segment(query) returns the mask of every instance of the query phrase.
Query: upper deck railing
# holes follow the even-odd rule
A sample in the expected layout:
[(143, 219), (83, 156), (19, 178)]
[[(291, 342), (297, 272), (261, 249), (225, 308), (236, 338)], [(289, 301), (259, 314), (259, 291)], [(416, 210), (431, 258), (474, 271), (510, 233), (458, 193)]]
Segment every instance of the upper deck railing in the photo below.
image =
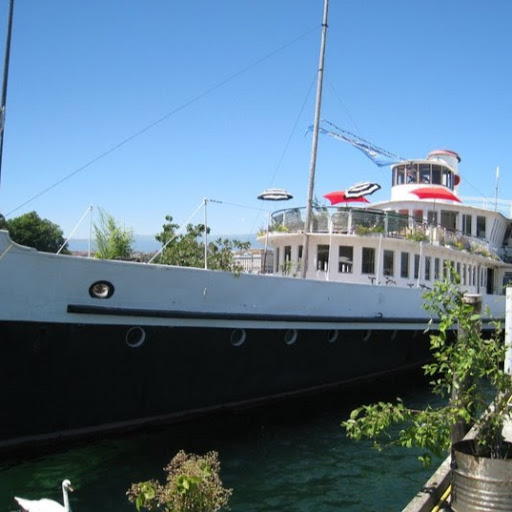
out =
[[(428, 224), (418, 221), (412, 217), (390, 211), (374, 210), (366, 208), (340, 207), (313, 207), (311, 233), (333, 233), (351, 235), (381, 235), (385, 237), (397, 238), (448, 246), (495, 259), (502, 259), (504, 255), (492, 248), (486, 239), (469, 236), (459, 231), (454, 231), (437, 224)], [(269, 232), (276, 232), (299, 233), (304, 231), (305, 221), (305, 208), (293, 208), (276, 211), (272, 214)]]

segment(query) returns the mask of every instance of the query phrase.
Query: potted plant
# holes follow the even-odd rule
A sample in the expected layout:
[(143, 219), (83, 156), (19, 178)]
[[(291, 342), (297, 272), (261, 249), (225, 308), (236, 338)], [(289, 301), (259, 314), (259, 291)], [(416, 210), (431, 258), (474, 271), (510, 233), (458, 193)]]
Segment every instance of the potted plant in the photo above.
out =
[(210, 452), (202, 456), (179, 451), (165, 468), (168, 474), (165, 486), (154, 480), (133, 484), (127, 493), (129, 500), (135, 504), (138, 511), (142, 509), (152, 511), (175, 512), (217, 512), (227, 507), (232, 490), (224, 488), (220, 479), (220, 465), (217, 452)]
[[(424, 366), (425, 373), (431, 380), (432, 392), (447, 399), (440, 407), (427, 406), (421, 410), (410, 409), (399, 399), (394, 403), (380, 403), (360, 407), (352, 412), (348, 420), (341, 423), (349, 437), (357, 440), (364, 438), (372, 439), (376, 448), (392, 445), (421, 448), (427, 450), (418, 458), (426, 465), (430, 464), (433, 455), (440, 457), (452, 450), (452, 510), (483, 510), (482, 503), (489, 507), (485, 510), (512, 510), (512, 447), (503, 439), (503, 423), (510, 415), (508, 404), (512, 391), (511, 377), (503, 369), (506, 348), (503, 342), (500, 326), (495, 322), (493, 333), (484, 337), (481, 332), (481, 314), (460, 290), (458, 276), (452, 272), (452, 280), (436, 282), (432, 290), (425, 294), (425, 307), (438, 324), (429, 337), (433, 362)], [(489, 505), (488, 500), (493, 496), (499, 498), (502, 507), (505, 494), (509, 500), (503, 509)], [(475, 438), (462, 440), (471, 425), (476, 434)], [(492, 407), (487, 406), (492, 399)], [(400, 429), (392, 428), (398, 424)]]

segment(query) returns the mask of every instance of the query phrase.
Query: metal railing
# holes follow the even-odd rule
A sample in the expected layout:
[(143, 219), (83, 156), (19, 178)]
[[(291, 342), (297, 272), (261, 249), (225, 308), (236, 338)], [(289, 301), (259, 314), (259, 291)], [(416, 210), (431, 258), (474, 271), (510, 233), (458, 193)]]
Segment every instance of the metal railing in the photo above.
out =
[[(458, 231), (454, 231), (437, 224), (428, 224), (418, 221), (413, 217), (387, 211), (348, 207), (317, 207), (313, 209), (310, 233), (334, 233), (352, 235), (368, 236), (375, 235), (387, 237), (406, 239), (438, 245), (449, 246), (457, 249), (479, 254), (501, 260), (502, 254), (491, 247), (487, 240), (470, 236)], [(269, 232), (302, 233), (305, 228), (305, 216), (306, 208), (293, 208), (276, 211), (272, 214)]]

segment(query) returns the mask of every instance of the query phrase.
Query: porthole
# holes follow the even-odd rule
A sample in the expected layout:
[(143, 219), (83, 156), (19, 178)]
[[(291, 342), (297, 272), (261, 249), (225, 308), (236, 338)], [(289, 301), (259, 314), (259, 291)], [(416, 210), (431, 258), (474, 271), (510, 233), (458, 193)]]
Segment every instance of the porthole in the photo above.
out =
[(130, 328), (127, 332), (125, 337), (125, 341), (127, 345), (131, 348), (137, 348), (143, 345), (145, 341), (146, 335), (145, 330), (138, 326)]
[(372, 332), (371, 330), (367, 330), (364, 335), (363, 337), (363, 341), (366, 342), (370, 339)]
[(298, 335), (298, 333), (296, 329), (290, 329), (286, 331), (285, 335), (284, 340), (287, 345), (291, 345), (295, 343), (297, 339)]
[(245, 329), (236, 329), (232, 331), (231, 336), (231, 344), (236, 347), (239, 347), (245, 342), (246, 338), (246, 333)]
[(329, 343), (333, 343), (336, 342), (339, 336), (339, 331), (337, 330), (330, 330), (327, 335), (327, 338)]
[(94, 298), (103, 299), (108, 299), (113, 295), (114, 291), (114, 287), (111, 282), (105, 281), (97, 281), (90, 286), (89, 291), (90, 296)]

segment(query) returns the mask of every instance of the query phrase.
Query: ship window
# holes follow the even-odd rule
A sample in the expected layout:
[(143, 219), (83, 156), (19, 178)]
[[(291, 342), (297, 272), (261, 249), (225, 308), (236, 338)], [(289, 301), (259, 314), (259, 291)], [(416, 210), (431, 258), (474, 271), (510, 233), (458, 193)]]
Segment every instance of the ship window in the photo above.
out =
[(452, 171), (447, 168), (443, 167), (442, 170), (442, 184), (449, 188), (453, 190), (453, 175)]
[(295, 329), (290, 329), (285, 332), (284, 341), (286, 345), (293, 345), (297, 340), (298, 335), (298, 331)]
[(94, 298), (101, 299), (108, 299), (113, 295), (114, 291), (114, 286), (110, 282), (106, 281), (97, 281), (90, 286), (89, 291), (89, 295)]
[(486, 236), (486, 217), (482, 216), (477, 216), (477, 220), (476, 229), (477, 230), (476, 235), (479, 238), (485, 238)]
[(420, 260), (420, 256), (416, 254), (414, 257), (414, 279), (418, 279), (419, 277)]
[(449, 230), (454, 231), (456, 230), (456, 217), (457, 213), (452, 211), (441, 210), (441, 226)]
[(231, 343), (234, 347), (240, 347), (245, 342), (246, 338), (246, 333), (245, 329), (234, 329), (231, 333), (230, 339)]
[(326, 271), (328, 270), (329, 260), (329, 250), (330, 246), (328, 245), (323, 245), (323, 244), (317, 246), (317, 270), (321, 270)]
[(330, 330), (329, 332), (328, 330), (327, 338), (329, 343), (332, 343), (336, 342), (339, 336), (339, 331), (337, 330)]
[(426, 256), (425, 259), (425, 275), (424, 277), (426, 281), (430, 281), (431, 277), (431, 258), (430, 256)]
[(438, 212), (434, 211), (428, 211), (427, 214), (427, 221), (429, 225), (437, 226), (438, 216)]
[(362, 262), (361, 273), (366, 274), (373, 274), (375, 271), (375, 249), (371, 248), (363, 247), (362, 250)]
[(338, 271), (342, 273), (353, 273), (353, 247), (349, 246), (339, 246), (339, 266)]
[(405, 167), (404, 165), (400, 165), (395, 168), (395, 173), (396, 173), (394, 178), (395, 180), (395, 184), (399, 185), (404, 184), (405, 180), (404, 178), (405, 174)]
[(439, 165), (433, 165), (432, 168), (432, 183), (435, 184), (441, 184), (441, 171), (442, 167)]
[(401, 252), (401, 262), (400, 266), (401, 268), (400, 273), (400, 277), (403, 278), (408, 278), (409, 276), (409, 253), (405, 252)]
[(431, 179), (431, 168), (430, 164), (419, 164), (420, 182), (426, 184), (430, 183)]
[(132, 327), (126, 332), (125, 339), (126, 344), (131, 348), (137, 348), (143, 345), (145, 341), (146, 335), (144, 329), (138, 326), (134, 326), (136, 327)]
[(417, 165), (415, 164), (408, 164), (406, 168), (406, 171), (407, 183), (416, 183), (418, 182), (417, 171)]
[(470, 236), (471, 236), (472, 230), (472, 216), (467, 214), (463, 214), (462, 217), (462, 230), (463, 234)]
[(386, 276), (394, 276), (394, 252), (390, 250), (384, 250), (383, 253), (383, 275)]

